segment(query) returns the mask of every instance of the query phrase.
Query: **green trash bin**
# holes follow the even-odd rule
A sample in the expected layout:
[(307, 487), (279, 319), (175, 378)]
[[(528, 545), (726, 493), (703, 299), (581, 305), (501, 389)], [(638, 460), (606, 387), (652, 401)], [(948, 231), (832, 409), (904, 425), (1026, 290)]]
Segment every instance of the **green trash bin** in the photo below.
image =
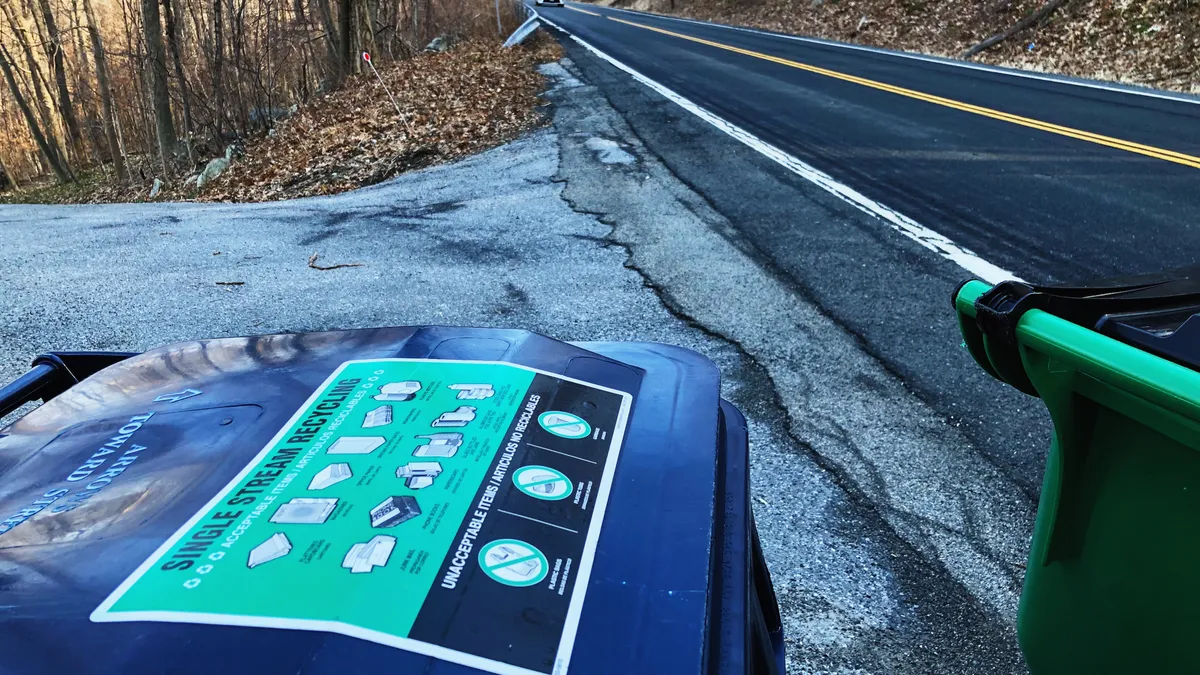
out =
[(1186, 275), (1170, 280), (1094, 288), (1036, 288), (1010, 281), (993, 287), (975, 280), (960, 287), (953, 298), (966, 346), (979, 365), (996, 378), (1045, 401), (1054, 425), (1018, 616), (1018, 640), (1032, 673), (1200, 673), (1200, 334), (1200, 283)]

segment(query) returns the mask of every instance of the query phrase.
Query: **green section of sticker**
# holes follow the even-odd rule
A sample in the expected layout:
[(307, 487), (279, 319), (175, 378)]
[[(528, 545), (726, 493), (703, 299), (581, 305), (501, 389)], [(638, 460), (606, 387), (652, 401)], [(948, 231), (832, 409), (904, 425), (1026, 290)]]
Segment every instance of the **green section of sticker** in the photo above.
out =
[(585, 438), (591, 434), (592, 429), (589, 423), (580, 417), (570, 413), (558, 411), (549, 411), (539, 415), (538, 422), (541, 427), (552, 434), (566, 439), (578, 439)]
[[(456, 533), (472, 509), (492, 463), (505, 444), (505, 434), (521, 408), (535, 373), (507, 365), (419, 360), (346, 363), (296, 415), (275, 440), (165, 550), (126, 582), (105, 611), (110, 621), (135, 612), (139, 619), (194, 620), (270, 626), (297, 620), (339, 622), (400, 637), (407, 636), (447, 553), (456, 545)], [(533, 576), (529, 559), (490, 571), (492, 578)]]

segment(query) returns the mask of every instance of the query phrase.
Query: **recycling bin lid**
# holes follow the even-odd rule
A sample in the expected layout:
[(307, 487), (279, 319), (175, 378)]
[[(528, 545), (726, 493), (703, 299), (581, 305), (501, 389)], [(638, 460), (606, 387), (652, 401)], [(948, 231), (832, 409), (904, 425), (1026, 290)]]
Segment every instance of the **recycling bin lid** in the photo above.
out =
[(77, 383), (0, 432), (0, 560), (5, 572), (5, 601), (0, 640), (7, 672), (144, 673), (152, 672), (309, 673), (379, 672), (472, 673), (707, 673), (717, 617), (710, 616), (709, 589), (721, 563), (715, 530), (728, 507), (719, 491), (719, 373), (710, 361), (688, 350), (663, 345), (619, 343), (567, 344), (521, 330), (415, 327), (206, 340), (172, 345), (127, 358)]
[(981, 330), (992, 339), (1015, 349), (1016, 324), (1029, 309), (1039, 309), (1187, 367), (1200, 371), (1200, 295), (1200, 266), (1158, 274), (1102, 279), (1074, 286), (1037, 286), (1009, 280), (996, 285), (975, 301), (976, 320)]

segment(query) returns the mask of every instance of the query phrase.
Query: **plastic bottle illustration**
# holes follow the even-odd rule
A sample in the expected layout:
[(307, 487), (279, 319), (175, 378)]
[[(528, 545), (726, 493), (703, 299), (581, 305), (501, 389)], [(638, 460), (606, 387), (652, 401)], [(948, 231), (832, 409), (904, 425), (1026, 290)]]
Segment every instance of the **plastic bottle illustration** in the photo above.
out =
[(422, 489), (433, 484), (435, 478), (443, 471), (440, 462), (411, 462), (397, 468), (396, 473), (397, 478), (404, 478), (406, 487), (413, 489)]
[(463, 442), (463, 434), (458, 432), (441, 432), (416, 437), (417, 439), (426, 440), (425, 444), (418, 446), (413, 452), (414, 457), (453, 457)]
[(380, 387), (380, 393), (374, 396), (374, 400), (381, 401), (408, 401), (413, 399), (422, 386), (420, 382), (416, 381), (405, 381), (385, 384)]
[(457, 398), (460, 400), (483, 400), (493, 397), (495, 392), (491, 384), (452, 384), (447, 388), (457, 391)]
[(434, 427), (463, 427), (475, 419), (477, 407), (471, 406), (460, 406), (456, 410), (440, 414), (441, 415), (430, 425)]

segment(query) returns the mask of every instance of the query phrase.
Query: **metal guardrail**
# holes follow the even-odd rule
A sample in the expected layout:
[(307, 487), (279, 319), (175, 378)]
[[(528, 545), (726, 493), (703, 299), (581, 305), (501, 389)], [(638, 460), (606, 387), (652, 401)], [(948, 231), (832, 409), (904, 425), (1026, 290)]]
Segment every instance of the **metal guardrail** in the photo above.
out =
[(522, 42), (537, 29), (540, 24), (540, 18), (537, 12), (526, 6), (532, 15), (504, 42), (503, 47), (508, 48), (514, 46)]

